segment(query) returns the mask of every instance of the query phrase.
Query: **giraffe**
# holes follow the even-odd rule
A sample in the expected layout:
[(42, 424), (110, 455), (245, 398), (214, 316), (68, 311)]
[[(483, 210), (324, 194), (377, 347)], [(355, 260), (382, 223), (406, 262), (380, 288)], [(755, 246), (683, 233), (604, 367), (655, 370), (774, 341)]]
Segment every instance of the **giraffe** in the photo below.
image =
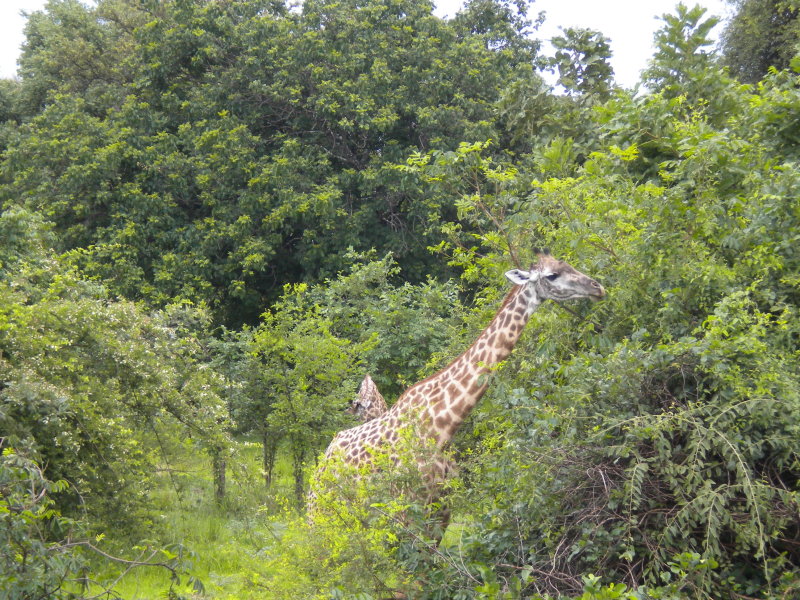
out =
[(363, 421), (366, 422), (381, 416), (389, 410), (386, 402), (369, 374), (367, 374), (361, 384), (358, 393), (347, 412), (355, 415)]
[[(364, 422), (380, 417), (388, 411), (388, 405), (369, 374), (366, 374), (359, 387), (359, 389), (350, 406), (344, 412), (354, 415)], [(307, 495), (307, 507), (309, 514), (316, 497), (313, 489), (310, 489)], [(317, 475), (324, 471), (325, 466), (323, 463), (317, 472)]]
[(391, 408), (383, 415), (337, 434), (328, 447), (321, 468), (331, 461), (340, 460), (346, 464), (358, 467), (371, 464), (371, 449), (382, 448), (390, 454), (399, 441), (401, 425), (410, 421), (436, 454), (421, 474), (427, 488), (424, 492), (425, 502), (437, 501), (437, 491), (452, 465), (443, 451), (487, 389), (491, 371), (511, 353), (531, 315), (546, 300), (561, 301), (586, 297), (596, 300), (606, 296), (603, 286), (566, 263), (543, 251), (538, 254), (538, 260), (529, 271), (514, 268), (504, 274), (514, 285), (492, 320), (469, 348), (442, 370), (408, 388)]

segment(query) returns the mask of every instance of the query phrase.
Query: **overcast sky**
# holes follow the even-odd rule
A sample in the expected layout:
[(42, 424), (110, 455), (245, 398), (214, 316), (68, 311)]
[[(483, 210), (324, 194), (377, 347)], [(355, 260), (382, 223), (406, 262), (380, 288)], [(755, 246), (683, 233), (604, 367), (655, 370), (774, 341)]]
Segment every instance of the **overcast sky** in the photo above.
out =
[[(533, 6), (533, 12), (546, 11), (547, 17), (537, 37), (546, 40), (560, 32), (559, 27), (585, 27), (600, 30), (610, 39), (613, 53), (612, 61), (616, 82), (631, 88), (638, 80), (640, 71), (644, 69), (653, 52), (653, 34), (661, 23), (656, 17), (672, 11), (678, 0), (536, 0)], [(23, 10), (29, 12), (42, 8), (47, 0), (0, 0), (0, 78), (14, 77), (16, 73), (16, 64), (23, 38), (24, 20), (19, 13)], [(707, 8), (708, 12), (724, 18), (729, 13), (725, 0), (687, 0), (687, 5), (699, 4)], [(437, 14), (452, 16), (462, 4), (462, 0), (436, 0)], [(712, 34), (719, 36), (719, 25)], [(544, 53), (550, 54), (549, 46)]]

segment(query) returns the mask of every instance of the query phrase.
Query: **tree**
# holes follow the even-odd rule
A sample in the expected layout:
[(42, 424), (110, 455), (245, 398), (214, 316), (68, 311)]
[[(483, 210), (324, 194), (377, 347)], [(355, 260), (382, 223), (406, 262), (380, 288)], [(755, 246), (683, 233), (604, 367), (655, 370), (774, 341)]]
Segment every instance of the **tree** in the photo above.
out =
[[(460, 530), (462, 556), (450, 565), (437, 594), (469, 596), (480, 576), (487, 590), (527, 586), (527, 594), (579, 594), (589, 572), (604, 574), (604, 584), (618, 594), (645, 586), (650, 591), (669, 581), (665, 595), (715, 598), (739, 593), (778, 598), (798, 592), (795, 539), (798, 528), (796, 430), (798, 426), (797, 291), (793, 286), (800, 263), (794, 243), (800, 227), (790, 205), (798, 184), (793, 110), (799, 98), (794, 74), (772, 73), (757, 90), (737, 85), (706, 54), (674, 60), (700, 20), (679, 8), (684, 18), (668, 22), (664, 35), (685, 31), (653, 58), (664, 78), (657, 92), (641, 98), (622, 92), (593, 111), (596, 147), (580, 161), (564, 140), (521, 160), (499, 161), (478, 144), (463, 145), (459, 151), (412, 156), (405, 168), (429, 182), (434, 192), (456, 195), (459, 222), (447, 224), (443, 250), (471, 277), (481, 277), (496, 265), (522, 256), (520, 240), (531, 240), (590, 267), (609, 290), (609, 300), (595, 306), (575, 306), (574, 314), (542, 313), (529, 337), (525, 336), (473, 418), (457, 448), (465, 458), (460, 509), (471, 518), (479, 514), (473, 530)], [(529, 570), (538, 576), (523, 582), (521, 574)]]
[(21, 86), (18, 81), (9, 79), (0, 80), (0, 148), (6, 149), (8, 141), (16, 127), (22, 118), (20, 107), (20, 94)]
[(390, 254), (376, 260), (373, 253), (362, 255), (352, 253), (348, 256), (353, 262), (349, 270), (312, 288), (309, 295), (315, 305), (319, 306), (321, 314), (330, 322), (332, 332), (357, 344), (369, 344), (363, 355), (364, 372), (370, 373), (385, 396), (391, 399), (397, 397), (407, 387), (429, 374), (432, 364), (462, 337), (457, 327), (464, 310), (458, 294), (459, 290), (453, 282), (441, 282), (431, 279), (423, 283), (413, 284), (404, 281), (404, 271)]
[(593, 96), (597, 100), (603, 101), (609, 98), (613, 82), (613, 69), (608, 61), (612, 55), (608, 38), (598, 31), (587, 29), (566, 28), (562, 36), (556, 36), (551, 40), (556, 52), (551, 63), (559, 72), (558, 84), (564, 87), (569, 93)]
[(251, 352), (259, 359), (264, 388), (268, 397), (254, 398), (250, 402), (269, 402), (265, 422), (268, 432), (287, 440), (292, 459), (295, 496), (298, 504), (302, 504), (305, 493), (305, 464), (322, 449), (329, 438), (347, 422), (344, 410), (351, 402), (360, 373), (359, 367), (366, 344), (355, 345), (332, 334), (330, 325), (313, 307), (306, 311), (303, 296), (306, 292), (306, 286), (288, 288), (280, 302), (264, 315), (262, 325), (253, 332)]
[(63, 588), (68, 579), (77, 575), (85, 565), (85, 560), (77, 550), (69, 545), (75, 525), (60, 515), (53, 507), (54, 502), (49, 494), (65, 489), (67, 485), (64, 481), (55, 483), (47, 480), (36, 463), (16, 454), (12, 449), (1, 443), (2, 449), (0, 460), (0, 552), (0, 581), (6, 597), (18, 599), (51, 598), (69, 598), (73, 596)]
[[(97, 568), (97, 562), (92, 564), (91, 558), (123, 563), (128, 571), (142, 567), (154, 567), (167, 570), (171, 576), (167, 594), (173, 594), (173, 586), (178, 585), (185, 566), (178, 555), (165, 548), (151, 548), (149, 556), (145, 555), (136, 560), (115, 557), (95, 546), (103, 536), (90, 540), (87, 534), (87, 523), (62, 516), (53, 497), (70, 485), (65, 481), (52, 482), (45, 477), (39, 464), (6, 445), (4, 438), (0, 438), (0, 566), (0, 584), (5, 598), (16, 600), (34, 600), (42, 598), (81, 600), (97, 597), (87, 589), (90, 584), (101, 587), (104, 594), (115, 595), (114, 587), (119, 578), (109, 588), (93, 580), (93, 568)], [(154, 557), (164, 555), (168, 558), (160, 562), (154, 561)], [(188, 576), (189, 582), (199, 584), (194, 576)]]
[(795, 0), (729, 0), (729, 4), (735, 5), (736, 11), (727, 23), (721, 37), (721, 46), (723, 62), (728, 66), (735, 77), (744, 83), (758, 83), (766, 74), (771, 66), (779, 70), (789, 69), (792, 60), (800, 50), (800, 22), (798, 18), (800, 7)]
[(96, 7), (90, 7), (78, 0), (49, 0), (43, 10), (29, 14), (25, 30), (26, 38), (19, 61), (19, 73), (21, 77), (21, 102), (24, 115), (35, 115), (53, 100), (55, 94), (73, 94), (84, 99), (89, 110), (96, 116), (121, 102), (132, 74), (129, 61), (131, 48), (134, 43), (133, 30), (145, 23), (145, 14), (140, 3), (129, 0), (101, 0)]
[[(411, 150), (453, 146), (454, 140), (493, 135), (494, 105), (508, 74), (534, 62), (538, 45), (525, 37), (525, 14), (504, 3), (480, 2), (453, 21), (438, 20), (427, 0), (358, 3), (307, 2), (300, 13), (289, 12), (283, 4), (261, 0), (234, 3), (190, 1), (138, 6), (127, 15), (124, 0), (100, 2), (95, 9), (64, 0), (31, 17), (30, 40), (23, 61), (23, 88), (40, 113), (17, 131), (2, 167), (2, 199), (42, 212), (56, 223), (60, 250), (84, 249), (73, 257), (83, 271), (106, 280), (114, 292), (159, 306), (181, 299), (209, 303), (219, 321), (231, 326), (255, 322), (264, 305), (278, 297), (285, 282), (322, 281), (345, 266), (340, 258), (348, 247), (394, 252), (414, 281), (424, 281), (426, 272), (443, 270), (426, 250), (436, 237), (429, 227), (429, 217), (453, 210), (448, 204), (432, 205), (417, 187), (390, 166)], [(86, 61), (62, 61), (80, 50)], [(60, 51), (74, 37), (76, 48)]]
[(715, 17), (704, 18), (706, 10), (698, 5), (690, 9), (682, 3), (678, 3), (675, 14), (666, 14), (662, 16), (665, 26), (654, 34), (657, 51), (643, 75), (643, 80), (653, 91), (660, 91), (668, 97), (683, 95), (693, 99), (703, 96), (708, 99), (713, 89), (707, 85), (709, 81), (704, 76), (712, 72), (714, 54), (709, 48), (712, 42), (709, 37), (710, 31), (719, 23), (719, 19)]
[(218, 391), (222, 386), (221, 378), (205, 364), (203, 326), (208, 324), (208, 315), (188, 305), (172, 306), (153, 314), (130, 302), (111, 299), (103, 285), (83, 279), (47, 249), (48, 235), (39, 218), (17, 208), (0, 213), (0, 366), (4, 374), (0, 389), (0, 425), (4, 442), (43, 466), (46, 479), (70, 483), (53, 495), (62, 514), (71, 517), (87, 514), (96, 527), (111, 526), (126, 528), (138, 519), (156, 463), (171, 461), (161, 440), (164, 436), (179, 435), (189, 437), (201, 449), (218, 449), (226, 446), (225, 415)]

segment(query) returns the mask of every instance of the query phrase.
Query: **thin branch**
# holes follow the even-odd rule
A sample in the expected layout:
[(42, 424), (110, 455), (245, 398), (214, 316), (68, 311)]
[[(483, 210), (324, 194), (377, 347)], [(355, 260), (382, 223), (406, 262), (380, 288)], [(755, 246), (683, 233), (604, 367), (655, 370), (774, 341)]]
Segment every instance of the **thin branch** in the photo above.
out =
[[(58, 550), (81, 546), (86, 547), (107, 559), (123, 564), (130, 565), (134, 567), (147, 566), (163, 567), (170, 571), (173, 575), (178, 576), (178, 571), (173, 567), (167, 563), (161, 562), (154, 563), (145, 561), (125, 559), (111, 555), (93, 545), (87, 541), (84, 540), (80, 541), (70, 542), (53, 547)], [(155, 549), (151, 555), (151, 558), (157, 554), (159, 550)]]
[(582, 321), (590, 323), (595, 327), (595, 332), (603, 332), (603, 326), (595, 321), (586, 317), (582, 316), (572, 309), (565, 305), (561, 303), (556, 302), (555, 304), (560, 308), (576, 317)]
[(158, 432), (155, 424), (151, 418), (149, 418), (148, 422), (154, 434), (158, 444), (162, 458), (165, 462), (165, 469), (168, 473), (173, 487), (176, 493), (178, 504), (183, 507), (181, 492), (174, 476), (173, 469), (169, 466), (169, 462), (167, 456), (166, 451), (162, 442), (161, 437)]

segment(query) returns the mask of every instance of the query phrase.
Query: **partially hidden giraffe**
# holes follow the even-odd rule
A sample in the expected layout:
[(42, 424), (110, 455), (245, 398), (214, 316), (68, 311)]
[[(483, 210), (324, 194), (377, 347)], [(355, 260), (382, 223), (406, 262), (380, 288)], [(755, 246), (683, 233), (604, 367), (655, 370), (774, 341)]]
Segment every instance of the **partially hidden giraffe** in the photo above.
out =
[(388, 407), (384, 398), (378, 390), (376, 385), (369, 374), (367, 374), (360, 385), (359, 390), (350, 407), (347, 411), (365, 422), (380, 417), (388, 411)]
[(511, 353), (531, 315), (546, 300), (561, 301), (587, 297), (596, 300), (605, 296), (605, 290), (598, 282), (544, 251), (538, 254), (538, 260), (529, 271), (513, 269), (504, 274), (514, 285), (493, 319), (468, 349), (442, 370), (408, 388), (391, 408), (382, 415), (355, 427), (339, 432), (330, 443), (320, 466), (323, 470), (330, 461), (340, 460), (349, 465), (362, 466), (371, 464), (371, 451), (379, 448), (391, 454), (400, 437), (400, 428), (411, 419), (419, 432), (441, 457), (434, 457), (433, 468), (426, 468), (422, 475), (428, 489), (424, 490), (426, 503), (438, 500), (437, 491), (451, 466), (443, 450), (487, 389), (491, 371)]

